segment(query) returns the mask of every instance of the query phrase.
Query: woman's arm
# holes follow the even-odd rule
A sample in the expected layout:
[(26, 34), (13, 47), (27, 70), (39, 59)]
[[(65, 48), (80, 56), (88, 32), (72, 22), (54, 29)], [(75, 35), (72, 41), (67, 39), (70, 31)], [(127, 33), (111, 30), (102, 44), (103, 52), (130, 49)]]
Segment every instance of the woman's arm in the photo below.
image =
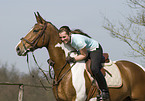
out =
[(85, 60), (83, 59), (87, 58), (88, 54), (86, 47), (82, 48), (84, 49), (79, 50), (81, 54), (75, 57), (74, 57), (76, 61)]

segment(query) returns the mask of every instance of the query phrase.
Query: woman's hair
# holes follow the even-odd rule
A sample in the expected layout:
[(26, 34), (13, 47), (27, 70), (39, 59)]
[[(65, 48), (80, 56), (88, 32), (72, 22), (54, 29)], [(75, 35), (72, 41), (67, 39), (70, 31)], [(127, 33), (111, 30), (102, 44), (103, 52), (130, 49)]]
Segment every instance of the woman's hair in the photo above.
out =
[(69, 34), (69, 32), (71, 32), (70, 28), (67, 26), (63, 26), (59, 29), (59, 33), (66, 32), (66, 34), (70, 35)]
[(63, 26), (59, 29), (59, 33), (63, 32), (67, 32), (66, 33), (68, 36), (70, 31), (72, 34), (78, 34), (86, 36), (90, 38), (92, 38), (90, 36), (79, 29), (76, 29), (72, 31), (70, 29), (68, 26)]

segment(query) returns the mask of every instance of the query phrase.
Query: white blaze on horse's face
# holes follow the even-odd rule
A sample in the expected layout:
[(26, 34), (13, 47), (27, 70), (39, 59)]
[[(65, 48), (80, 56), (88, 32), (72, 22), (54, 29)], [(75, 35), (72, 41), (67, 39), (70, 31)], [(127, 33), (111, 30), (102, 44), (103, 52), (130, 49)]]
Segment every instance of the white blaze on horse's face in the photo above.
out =
[[(86, 67), (84, 66), (86, 66), (85, 61), (79, 61), (81, 62), (77, 62), (71, 69), (72, 75), (72, 83), (76, 91), (76, 100), (74, 101), (85, 101), (86, 97), (87, 97), (86, 92), (85, 80), (84, 73)], [(73, 49), (73, 48), (66, 44), (62, 43), (61, 44), (59, 43), (55, 45), (56, 49), (57, 47), (61, 47), (65, 52), (66, 57), (67, 57), (69, 52), (74, 50)], [(72, 57), (76, 56), (78, 54), (73, 53), (69, 55), (73, 56)]]

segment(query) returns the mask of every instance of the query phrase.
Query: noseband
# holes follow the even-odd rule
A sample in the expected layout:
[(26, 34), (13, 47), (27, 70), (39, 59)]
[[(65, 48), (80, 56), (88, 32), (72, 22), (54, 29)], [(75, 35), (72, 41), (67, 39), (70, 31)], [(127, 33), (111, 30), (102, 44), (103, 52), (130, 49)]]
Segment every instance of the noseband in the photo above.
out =
[[(33, 47), (31, 48), (33, 49), (37, 48), (37, 44), (40, 38), (41, 38), (45, 31), (47, 26), (47, 21), (44, 25), (43, 29), (42, 30), (36, 38), (31, 42), (25, 38), (22, 37), (20, 40), (21, 40), (23, 44), (25, 49), (27, 50), (23, 41), (24, 40)], [(43, 44), (44, 42), (44, 37), (43, 39)]]

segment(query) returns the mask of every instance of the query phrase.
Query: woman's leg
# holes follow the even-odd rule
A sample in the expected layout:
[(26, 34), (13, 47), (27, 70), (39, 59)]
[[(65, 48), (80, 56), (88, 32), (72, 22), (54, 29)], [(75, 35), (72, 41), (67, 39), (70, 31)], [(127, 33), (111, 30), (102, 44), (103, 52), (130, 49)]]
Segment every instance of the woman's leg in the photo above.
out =
[(103, 55), (101, 54), (103, 54), (102, 49), (103, 48), (100, 48), (95, 51), (90, 52), (90, 55), (89, 53), (91, 60), (91, 70), (93, 74), (93, 75), (97, 82), (99, 87), (102, 92), (103, 93), (105, 94), (101, 96), (105, 97), (102, 99), (108, 99), (109, 95), (109, 93), (106, 81), (101, 71), (100, 72), (100, 68), (102, 68), (101, 61)]

